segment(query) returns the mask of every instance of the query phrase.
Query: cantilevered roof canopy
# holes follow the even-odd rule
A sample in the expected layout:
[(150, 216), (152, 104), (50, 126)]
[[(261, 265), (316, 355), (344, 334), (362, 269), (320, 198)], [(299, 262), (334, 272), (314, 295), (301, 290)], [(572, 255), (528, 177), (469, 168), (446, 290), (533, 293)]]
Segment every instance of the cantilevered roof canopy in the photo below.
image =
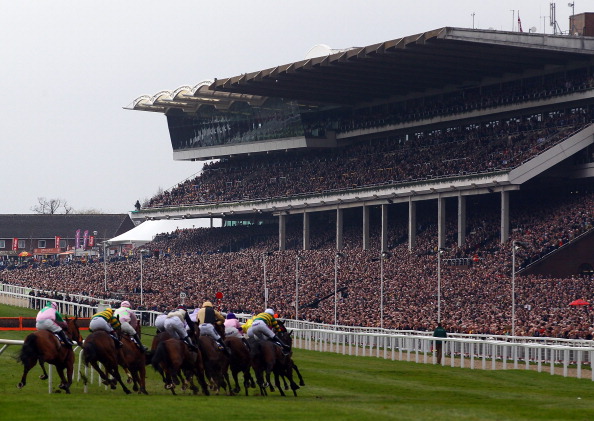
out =
[(594, 38), (465, 29), (445, 27), (431, 31), (364, 47), (351, 49), (323, 57), (317, 57), (216, 81), (210, 87), (213, 91), (240, 94), (280, 97), (319, 104), (343, 104), (370, 103), (378, 100), (453, 86), (477, 83), (489, 77), (501, 77), (507, 74), (521, 74), (532, 69), (541, 70), (547, 66), (562, 65), (591, 59), (594, 55)]
[(193, 87), (187, 86), (183, 86), (178, 88), (173, 91), (161, 91), (152, 96), (146, 95), (141, 96), (134, 100), (130, 106), (124, 108), (133, 110), (150, 111), (164, 113), (173, 108), (180, 109), (185, 112), (192, 113), (196, 112), (201, 106), (211, 106), (220, 110), (225, 110), (230, 108), (235, 102), (243, 102), (253, 105), (261, 106), (267, 98), (246, 94), (237, 94), (210, 90), (209, 86), (214, 82), (210, 81), (203, 81)]

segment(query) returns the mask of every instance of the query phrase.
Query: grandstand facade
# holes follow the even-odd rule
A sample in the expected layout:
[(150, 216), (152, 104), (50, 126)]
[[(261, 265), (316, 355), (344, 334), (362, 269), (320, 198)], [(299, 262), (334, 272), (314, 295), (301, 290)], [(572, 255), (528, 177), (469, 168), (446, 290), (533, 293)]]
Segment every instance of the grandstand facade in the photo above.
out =
[[(433, 203), (437, 225), (436, 248), (447, 248), (446, 214), (456, 214), (456, 246), (466, 243), (468, 206), (480, 195), (496, 197), (488, 203), (498, 208), (499, 241), (504, 244), (510, 237), (510, 210), (521, 191), (554, 188), (569, 190), (591, 190), (594, 171), (594, 38), (447, 28), (436, 30), (249, 73), (141, 97), (133, 102), (132, 109), (166, 114), (174, 160), (219, 160), (205, 165), (203, 173), (152, 199), (148, 207), (132, 214), (134, 219), (221, 217), (228, 224), (278, 224), (278, 250), (287, 249), (287, 226), (301, 230), (301, 241), (294, 248), (311, 250), (311, 224), (332, 224), (336, 250), (344, 249), (344, 226), (359, 225), (361, 249), (390, 249), (389, 224), (396, 217), (407, 220), (406, 242), (412, 251), (420, 228), (417, 205)], [(371, 244), (370, 225), (380, 224), (379, 244)]]

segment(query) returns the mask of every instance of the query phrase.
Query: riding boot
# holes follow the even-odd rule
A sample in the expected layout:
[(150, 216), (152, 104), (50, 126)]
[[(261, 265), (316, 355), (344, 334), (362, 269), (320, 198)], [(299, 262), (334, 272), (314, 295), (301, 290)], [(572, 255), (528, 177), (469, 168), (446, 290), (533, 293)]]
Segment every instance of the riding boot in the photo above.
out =
[(248, 341), (245, 337), (242, 337), (241, 339), (243, 343), (246, 347), (250, 352), (251, 348)]
[(61, 330), (57, 332), (57, 334), (59, 338), (66, 348), (72, 348), (72, 347), (74, 344), (66, 335), (64, 331), (62, 330)]
[(217, 340), (218, 346), (219, 344), (219, 349), (224, 351), (227, 356), (231, 356), (231, 352), (230, 350), (223, 341), (222, 337)]
[(194, 351), (198, 351), (197, 347), (192, 343), (190, 338), (189, 336), (185, 336), (187, 337), (183, 338), (183, 342), (187, 345), (189, 349)]
[(116, 348), (122, 348), (123, 346), (123, 344), (117, 337), (114, 333), (109, 333), (110, 337), (112, 337), (116, 346)]
[(281, 347), (282, 350), (284, 355), (288, 355), (292, 349), (287, 345), (275, 335), (271, 339), (272, 342)]
[(139, 349), (143, 352), (147, 352), (148, 350), (148, 348), (142, 344), (139, 336), (137, 332), (136, 334), (133, 335), (133, 338), (135, 342)]

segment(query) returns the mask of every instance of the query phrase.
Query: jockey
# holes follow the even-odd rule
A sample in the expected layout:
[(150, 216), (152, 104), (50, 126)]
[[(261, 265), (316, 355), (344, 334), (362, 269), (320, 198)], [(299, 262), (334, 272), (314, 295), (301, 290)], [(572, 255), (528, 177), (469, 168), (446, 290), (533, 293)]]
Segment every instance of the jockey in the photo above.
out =
[(165, 330), (174, 338), (181, 339), (192, 350), (197, 351), (196, 347), (192, 342), (185, 327), (186, 322), (190, 329), (194, 332), (194, 324), (190, 318), (184, 305), (180, 305), (177, 309), (168, 313), (165, 320), (164, 325)]
[(282, 332), (274, 315), (274, 311), (270, 308), (265, 310), (265, 312), (256, 315), (252, 324), (248, 332), (248, 337), (253, 338), (262, 339), (266, 338), (282, 348), (283, 352), (286, 356), (290, 351), (290, 347), (282, 342), (274, 332)]
[(249, 319), (241, 326), (242, 328), (243, 333), (249, 336), (249, 330), (251, 326), (257, 315), (255, 315)]
[(111, 336), (115, 343), (117, 348), (120, 348), (124, 345), (119, 340), (115, 334), (115, 330), (119, 330), (121, 328), (121, 324), (118, 319), (114, 315), (114, 310), (108, 307), (104, 310), (96, 314), (92, 317), (89, 325), (89, 329), (91, 332), (100, 331), (105, 331)]
[(232, 337), (243, 338), (243, 332), (242, 327), (234, 313), (230, 312), (226, 314), (226, 319), (224, 323), (225, 329), (225, 337)]
[(167, 317), (168, 312), (164, 312), (160, 314), (155, 318), (154, 324), (157, 330), (157, 334), (165, 331), (164, 323)]
[(66, 348), (71, 348), (74, 344), (66, 335), (63, 329), (67, 327), (62, 315), (57, 310), (58, 306), (56, 302), (47, 302), (46, 306), (39, 311), (36, 317), (36, 329), (49, 331), (56, 335)]
[(230, 352), (224, 343), (220, 335), (216, 332), (214, 324), (222, 325), (225, 321), (225, 319), (220, 312), (214, 309), (212, 303), (209, 301), (205, 301), (202, 306), (202, 307), (198, 312), (197, 318), (199, 322), (200, 334), (203, 335), (209, 336), (214, 339), (219, 344), (219, 348), (225, 351), (229, 356)]
[(134, 339), (133, 340), (141, 351), (146, 352), (147, 348), (142, 344), (139, 336), (134, 327), (138, 325), (138, 320), (135, 314), (131, 309), (130, 301), (123, 301), (118, 309), (114, 311), (114, 316), (119, 320), (121, 324), (121, 328), (122, 332), (127, 334)]

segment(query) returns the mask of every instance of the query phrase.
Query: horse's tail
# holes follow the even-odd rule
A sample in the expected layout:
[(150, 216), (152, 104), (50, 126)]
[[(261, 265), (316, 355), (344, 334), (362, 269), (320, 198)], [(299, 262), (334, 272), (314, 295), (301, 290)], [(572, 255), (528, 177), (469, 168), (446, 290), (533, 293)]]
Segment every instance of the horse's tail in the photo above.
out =
[(161, 342), (150, 358), (150, 363), (154, 369), (158, 372), (162, 372), (160, 365), (162, 362), (166, 364), (168, 363), (168, 357), (165, 344), (164, 342)]
[(97, 351), (94, 343), (92, 342), (85, 342), (83, 349), (83, 357), (84, 363), (87, 367), (90, 362), (97, 361)]
[(21, 362), (24, 366), (30, 365), (30, 363), (37, 360), (38, 356), (37, 336), (33, 334), (29, 334), (26, 338), (22, 347), (17, 356), (17, 361)]

